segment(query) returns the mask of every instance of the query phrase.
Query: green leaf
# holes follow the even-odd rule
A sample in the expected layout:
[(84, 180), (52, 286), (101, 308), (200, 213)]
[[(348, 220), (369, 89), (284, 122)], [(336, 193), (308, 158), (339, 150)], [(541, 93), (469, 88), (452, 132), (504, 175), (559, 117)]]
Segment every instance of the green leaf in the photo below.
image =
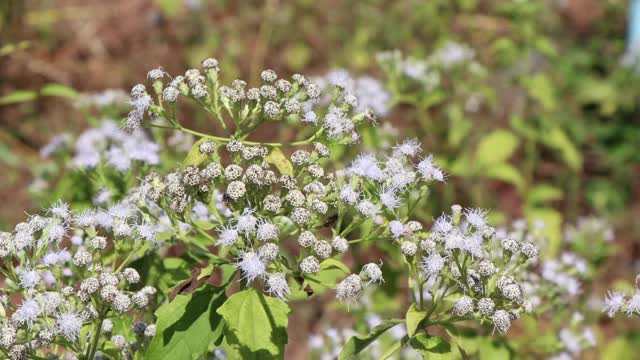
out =
[(64, 85), (58, 84), (48, 84), (43, 87), (40, 91), (41, 95), (46, 96), (52, 96), (63, 97), (71, 99), (74, 99), (78, 97), (78, 92), (72, 88)]
[(466, 118), (465, 119), (464, 113), (461, 107), (457, 105), (453, 105), (449, 107), (447, 114), (449, 118), (449, 122), (448, 141), (449, 145), (455, 148), (459, 147), (472, 129), (473, 127), (473, 122)]
[(206, 220), (195, 220), (194, 222), (200, 229), (205, 230), (211, 230), (214, 226), (215, 225), (211, 222)]
[(546, 184), (539, 184), (530, 189), (527, 193), (527, 203), (531, 205), (538, 205), (543, 204), (548, 201), (560, 200), (563, 196), (563, 191), (553, 186)]
[(225, 320), (227, 324), (225, 331), (226, 340), (234, 347), (238, 349), (245, 359), (284, 358), (284, 347), (288, 340), (287, 333), (289, 307), (284, 301), (271, 297), (267, 297), (253, 289), (248, 289), (232, 295), (217, 311)]
[(634, 354), (637, 350), (637, 346), (636, 346), (627, 339), (623, 337), (617, 337), (611, 341), (602, 349), (600, 357), (602, 359), (630, 359), (635, 358)]
[(315, 293), (318, 294), (322, 293), (330, 289), (334, 288), (338, 281), (344, 278), (346, 274), (350, 273), (349, 268), (340, 261), (335, 259), (326, 259), (320, 263), (320, 272), (316, 275), (308, 275), (304, 277), (312, 282), (312, 287)]
[(350, 269), (342, 262), (336, 259), (329, 258), (324, 260), (320, 263), (320, 270), (338, 269), (347, 274), (350, 273)]
[(548, 249), (544, 255), (550, 258), (554, 257), (558, 252), (560, 248), (562, 240), (562, 214), (553, 209), (539, 208), (526, 208), (525, 213), (529, 223), (534, 223), (539, 220), (543, 221), (544, 227), (541, 229), (542, 235), (548, 239)]
[(413, 336), (418, 328), (420, 323), (426, 316), (426, 311), (420, 311), (416, 309), (416, 304), (412, 303), (406, 315), (406, 322), (407, 332), (409, 336)]
[(156, 335), (152, 340), (145, 355), (145, 359), (157, 360), (162, 359), (170, 360), (197, 359), (207, 352), (210, 343), (217, 341), (221, 338), (224, 326), (224, 320), (216, 311), (227, 299), (225, 292), (225, 287), (217, 287), (206, 285), (190, 295), (179, 295), (171, 302), (167, 302), (158, 309), (155, 314), (157, 318), (156, 325)]
[(429, 358), (430, 354), (445, 354), (451, 352), (451, 345), (443, 338), (438, 336), (425, 334), (421, 333), (411, 339), (409, 342), (412, 347), (413, 348), (421, 353), (426, 357)]
[(481, 166), (486, 167), (493, 164), (502, 163), (509, 159), (513, 154), (519, 145), (519, 139), (512, 133), (506, 130), (499, 129), (492, 132), (483, 138), (478, 145), (475, 156), (476, 160), (481, 163)]
[(556, 98), (554, 85), (550, 79), (546, 75), (539, 73), (525, 79), (524, 84), (530, 96), (539, 102), (545, 110), (550, 111), (556, 109)]
[(184, 160), (182, 165), (182, 169), (186, 168), (186, 167), (191, 165), (198, 166), (204, 162), (210, 157), (201, 153), (199, 149), (200, 144), (211, 140), (206, 138), (202, 138), (195, 143), (192, 147)]
[(482, 338), (479, 343), (479, 358), (484, 359), (507, 360), (511, 358), (508, 348), (503, 344), (496, 342), (489, 338)]
[(338, 357), (339, 360), (354, 359), (359, 359), (358, 354), (385, 332), (391, 328), (405, 321), (401, 319), (390, 319), (384, 321), (379, 325), (373, 328), (369, 334), (362, 336), (355, 336), (350, 339), (344, 347)]
[(18, 103), (25, 102), (33, 100), (37, 97), (37, 92), (28, 90), (17, 90), (9, 94), (1, 97), (0, 98), (0, 105), (5, 105)]
[(578, 172), (582, 167), (583, 158), (578, 150), (563, 130), (559, 127), (555, 127), (545, 136), (541, 138), (545, 144), (558, 150), (562, 158), (571, 169)]
[(265, 162), (275, 165), (281, 174), (293, 175), (293, 166), (283, 153), (279, 148), (274, 148), (265, 158)]
[(489, 167), (485, 169), (484, 176), (494, 179), (506, 182), (515, 185), (518, 190), (524, 190), (525, 181), (521, 174), (519, 173), (518, 169), (511, 165), (507, 163), (497, 163), (499, 164), (494, 164)]
[(403, 337), (399, 340), (393, 343), (387, 350), (379, 359), (383, 360), (387, 359), (403, 348), (409, 340), (409, 337), (405, 335), (404, 337)]
[(164, 13), (166, 15), (170, 17), (173, 17), (177, 15), (181, 7), (181, 3), (180, 1), (168, 0), (156, 0), (156, 2), (161, 9)]

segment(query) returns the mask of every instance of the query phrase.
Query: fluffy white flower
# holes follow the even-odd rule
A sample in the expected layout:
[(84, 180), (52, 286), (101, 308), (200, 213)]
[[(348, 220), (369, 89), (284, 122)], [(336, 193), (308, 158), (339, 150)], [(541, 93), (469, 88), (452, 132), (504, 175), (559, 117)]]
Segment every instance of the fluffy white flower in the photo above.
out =
[(602, 311), (607, 313), (609, 317), (613, 317), (621, 308), (625, 304), (625, 299), (623, 293), (616, 291), (609, 291), (605, 299), (605, 303), (603, 307)]
[(241, 270), (243, 274), (243, 278), (247, 280), (249, 283), (256, 279), (256, 278), (264, 276), (266, 269), (266, 265), (260, 258), (258, 254), (254, 252), (244, 252), (241, 256), (241, 260), (234, 266)]
[(69, 312), (65, 312), (60, 314), (56, 318), (55, 325), (58, 332), (68, 340), (74, 342), (78, 339), (83, 323), (79, 316), (75, 313)]

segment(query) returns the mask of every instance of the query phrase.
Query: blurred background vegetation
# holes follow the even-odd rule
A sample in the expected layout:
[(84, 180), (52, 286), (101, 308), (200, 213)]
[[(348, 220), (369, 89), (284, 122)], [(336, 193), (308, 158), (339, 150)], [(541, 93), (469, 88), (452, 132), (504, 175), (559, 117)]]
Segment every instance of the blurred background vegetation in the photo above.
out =
[[(382, 137), (365, 136), (365, 145), (373, 147), (405, 137), (417, 137), (448, 173), (448, 184), (430, 197), (424, 213), (429, 218), (442, 212), (452, 203), (497, 209), (496, 224), (523, 218), (532, 223), (543, 220), (551, 254), (559, 252), (570, 225), (588, 216), (597, 216), (615, 229), (615, 243), (607, 248), (589, 238), (571, 247), (598, 267), (591, 290), (601, 295), (617, 277), (631, 279), (640, 269), (640, 222), (640, 89), (638, 85), (640, 49), (630, 17), (631, 2), (627, 0), (475, 0), (334, 1), (118, 0), (107, 1), (53, 0), (5, 0), (0, 3), (0, 206), (0, 226), (9, 228), (30, 211), (40, 208), (40, 203), (69, 194), (77, 182), (56, 163), (41, 157), (40, 149), (56, 135), (64, 132), (76, 135), (106, 115), (119, 120), (127, 106), (88, 110), (78, 102), (106, 89), (130, 89), (148, 70), (160, 66), (170, 74), (178, 74), (208, 56), (219, 58), (227, 82), (237, 77), (256, 81), (262, 68), (271, 68), (286, 76), (296, 72), (320, 76), (332, 69), (344, 69), (354, 76), (371, 76), (383, 82), (390, 95), (390, 110), (381, 119)], [(391, 58), (419, 64), (453, 43), (462, 45), (473, 54), (463, 65), (437, 68), (437, 81), (430, 83), (399, 73)], [(601, 332), (608, 341), (601, 351), (628, 351), (638, 342), (638, 334), (625, 330), (626, 341), (613, 338), (622, 325), (601, 318)], [(210, 130), (215, 128), (193, 113), (192, 122)], [(268, 128), (260, 138), (290, 136)], [(56, 180), (54, 189), (38, 183), (43, 178)]]

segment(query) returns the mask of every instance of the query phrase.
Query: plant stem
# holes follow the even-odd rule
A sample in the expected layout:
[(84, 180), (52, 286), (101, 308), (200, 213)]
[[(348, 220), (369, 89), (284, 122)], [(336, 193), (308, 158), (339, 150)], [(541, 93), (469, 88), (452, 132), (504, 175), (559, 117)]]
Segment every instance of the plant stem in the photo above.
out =
[(93, 360), (95, 353), (96, 352), (102, 328), (102, 325), (104, 320), (104, 316), (102, 315), (101, 315), (97, 324), (96, 324), (93, 338), (89, 348), (88, 347), (86, 356), (87, 360)]

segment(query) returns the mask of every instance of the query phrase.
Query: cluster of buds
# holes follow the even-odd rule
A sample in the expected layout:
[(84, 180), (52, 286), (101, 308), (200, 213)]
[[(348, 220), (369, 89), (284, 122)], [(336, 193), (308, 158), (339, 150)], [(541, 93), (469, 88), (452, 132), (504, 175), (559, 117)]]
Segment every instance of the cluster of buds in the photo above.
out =
[[(356, 96), (340, 83), (333, 83), (331, 87), (322, 88), (302, 75), (296, 73), (289, 79), (279, 78), (274, 70), (264, 70), (261, 74), (262, 84), (256, 87), (249, 87), (246, 81), (235, 79), (228, 85), (222, 85), (219, 79), (219, 68), (217, 60), (210, 58), (202, 62), (203, 71), (196, 69), (187, 70), (185, 75), (172, 78), (160, 69), (155, 69), (149, 72), (148, 77), (153, 81), (153, 88), (158, 99), (157, 104), (147, 92), (145, 85), (137, 84), (131, 91), (131, 103), (134, 108), (129, 114), (125, 122), (125, 127), (132, 130), (142, 127), (150, 127), (158, 125), (184, 129), (175, 116), (175, 104), (180, 95), (194, 100), (199, 106), (216, 115), (226, 130), (225, 117), (231, 118), (237, 128), (234, 138), (244, 138), (262, 123), (277, 121), (297, 121), (312, 125), (315, 131), (310, 138), (322, 139), (343, 144), (358, 143), (361, 137), (357, 130), (358, 126), (367, 121), (375, 122), (374, 112), (367, 109), (362, 109)], [(325, 94), (331, 101), (319, 101)]]
[[(500, 333), (507, 333), (512, 321), (519, 318), (521, 313), (528, 313), (532, 311), (532, 305), (526, 297), (519, 279), (520, 270), (537, 258), (537, 246), (529, 242), (522, 242), (510, 237), (498, 238), (495, 229), (487, 224), (487, 211), (479, 209), (467, 209), (463, 211), (459, 205), (453, 205), (451, 215), (443, 215), (436, 219), (430, 231), (403, 231), (399, 237), (402, 248), (407, 241), (415, 244), (415, 251), (405, 252), (405, 256), (411, 275), (418, 285), (419, 306), (423, 306), (424, 291), (431, 300), (434, 318), (452, 312), (453, 316), (447, 319), (452, 322), (462, 320), (475, 319), (491, 322)], [(454, 299), (450, 306), (446, 306), (447, 299)], [(392, 224), (389, 229), (392, 233), (399, 232), (390, 228), (398, 225)]]
[[(328, 227), (327, 219), (337, 216), (338, 208), (331, 205), (338, 197), (334, 173), (324, 172), (324, 162), (329, 155), (329, 149), (323, 143), (314, 143), (309, 150), (296, 150), (290, 156), (289, 162), (279, 150), (271, 153), (264, 146), (246, 145), (236, 140), (219, 147), (211, 141), (202, 141), (195, 147), (204, 160), (197, 165), (191, 165), (162, 177), (154, 173), (147, 176), (142, 186), (146, 198), (194, 227), (200, 226), (192, 220), (195, 201), (206, 205), (215, 216), (217, 236), (214, 243), (237, 258), (237, 266), (246, 282), (262, 281), (265, 291), (277, 297), (286, 298), (291, 292), (287, 277), (296, 279), (301, 283), (306, 280), (313, 281), (323, 267), (323, 260), (343, 254), (349, 249), (348, 240), (338, 234), (338, 229)], [(367, 284), (382, 282), (382, 274), (377, 264), (367, 264), (359, 275), (350, 275), (337, 285), (337, 299), (345, 301), (354, 301)], [(287, 240), (297, 245), (293, 254), (297, 260), (294, 264), (288, 260), (292, 257), (283, 255), (281, 251), (291, 253), (291, 248), (284, 245)], [(229, 164), (222, 164), (220, 158), (231, 159)], [(222, 193), (221, 199), (215, 196), (216, 190)], [(224, 212), (219, 211), (221, 203), (224, 207)], [(290, 165), (283, 167), (282, 160)]]
[(31, 358), (50, 353), (53, 346), (73, 344), (72, 348), (95, 354), (109, 339), (109, 331), (98, 330), (100, 325), (115, 322), (122, 325), (130, 323), (129, 313), (137, 312), (150, 317), (149, 306), (154, 300), (156, 289), (150, 286), (141, 286), (141, 277), (137, 271), (126, 265), (135, 258), (127, 255), (140, 252), (149, 241), (140, 237), (142, 230), (150, 224), (136, 225), (131, 222), (133, 215), (124, 203), (118, 204), (108, 210), (89, 210), (76, 215), (65, 202), (57, 202), (47, 210), (47, 216), (33, 215), (25, 222), (18, 224), (13, 232), (0, 232), (0, 270), (5, 277), (0, 302), (0, 309), (11, 316), (0, 321), (0, 352), (14, 360)]

